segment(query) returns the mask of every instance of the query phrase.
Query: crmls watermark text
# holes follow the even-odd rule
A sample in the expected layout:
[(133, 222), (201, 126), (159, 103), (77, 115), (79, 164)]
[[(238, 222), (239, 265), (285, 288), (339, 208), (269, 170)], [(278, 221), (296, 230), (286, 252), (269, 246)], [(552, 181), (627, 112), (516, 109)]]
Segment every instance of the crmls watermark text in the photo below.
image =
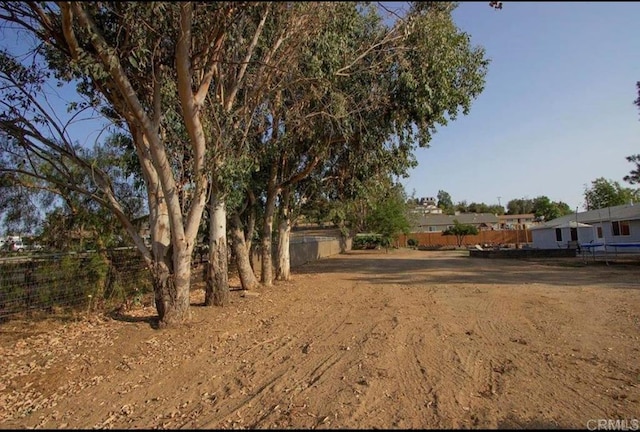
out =
[(640, 430), (640, 420), (636, 419), (591, 419), (587, 421), (587, 429), (590, 431), (602, 430), (615, 431), (636, 431)]

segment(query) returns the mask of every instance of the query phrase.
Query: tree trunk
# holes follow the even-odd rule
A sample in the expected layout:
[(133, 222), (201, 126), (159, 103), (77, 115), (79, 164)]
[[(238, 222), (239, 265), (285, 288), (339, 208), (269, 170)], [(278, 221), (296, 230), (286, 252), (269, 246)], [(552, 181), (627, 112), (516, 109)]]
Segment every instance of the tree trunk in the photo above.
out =
[(341, 254), (347, 252), (348, 244), (348, 235), (349, 231), (346, 227), (344, 221), (340, 221), (339, 223), (340, 235), (339, 245)]
[[(256, 212), (255, 203), (251, 205), (248, 211), (247, 221), (246, 225), (246, 229), (244, 233), (245, 245), (248, 253), (251, 253), (252, 246), (252, 242), (256, 227), (256, 217), (257, 219)], [(252, 266), (255, 270), (255, 267), (252, 262)]]
[(289, 216), (289, 207), (290, 193), (288, 188), (285, 188), (282, 194), (281, 213), (281, 218), (278, 229), (279, 229), (278, 244), (278, 256), (277, 279), (280, 280), (286, 281), (290, 280), (290, 239), (291, 225)]
[(228, 271), (228, 251), (226, 237), (226, 208), (225, 201), (214, 193), (212, 196), (210, 206), (210, 232), (209, 239), (210, 243), (209, 258), (205, 294), (205, 305), (225, 306), (228, 302), (229, 296)]
[(234, 213), (231, 220), (231, 226), (232, 246), (235, 256), (239, 275), (242, 287), (245, 290), (252, 290), (256, 288), (259, 283), (256, 277), (251, 264), (249, 256), (249, 251), (246, 246), (244, 232), (242, 228), (242, 223), (238, 214)]
[(277, 279), (280, 280), (286, 281), (290, 280), (290, 239), (291, 227), (289, 219), (285, 217), (279, 224), (278, 258), (278, 264)]
[(278, 191), (276, 187), (276, 176), (277, 168), (272, 166), (271, 174), (267, 191), (267, 197), (265, 207), (264, 219), (261, 244), (262, 248), (261, 253), (262, 262), (261, 281), (265, 286), (271, 286), (273, 282), (272, 241), (273, 225), (274, 214), (275, 210), (276, 198)]
[(166, 259), (155, 263), (155, 267), (152, 271), (156, 306), (159, 318), (159, 327), (163, 328), (181, 325), (189, 320), (190, 316), (189, 305), (190, 307), (190, 256), (185, 251), (181, 251), (173, 255), (173, 265), (171, 265), (171, 257), (166, 257)]

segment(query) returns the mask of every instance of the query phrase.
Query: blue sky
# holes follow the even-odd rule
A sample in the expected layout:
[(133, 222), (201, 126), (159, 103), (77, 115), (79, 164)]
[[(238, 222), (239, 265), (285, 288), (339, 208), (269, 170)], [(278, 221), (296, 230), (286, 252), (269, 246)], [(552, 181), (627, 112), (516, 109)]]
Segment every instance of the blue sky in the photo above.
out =
[(598, 177), (614, 180), (626, 187), (633, 187), (621, 179), (634, 167), (624, 157), (640, 152), (640, 110), (632, 103), (637, 96), (636, 83), (640, 77), (640, 2), (504, 2), (502, 10), (494, 10), (483, 2), (462, 2), (453, 15), (458, 27), (470, 35), (473, 44), (483, 46), (491, 60), (483, 93), (474, 101), (469, 114), (438, 129), (429, 148), (417, 149), (416, 156), (419, 164), (402, 183), (409, 194), (414, 192), (417, 197), (436, 196), (439, 190), (447, 191), (454, 201), (480, 202), (505, 205), (510, 199), (546, 196), (555, 201), (564, 201), (573, 209), (583, 209), (585, 187)]

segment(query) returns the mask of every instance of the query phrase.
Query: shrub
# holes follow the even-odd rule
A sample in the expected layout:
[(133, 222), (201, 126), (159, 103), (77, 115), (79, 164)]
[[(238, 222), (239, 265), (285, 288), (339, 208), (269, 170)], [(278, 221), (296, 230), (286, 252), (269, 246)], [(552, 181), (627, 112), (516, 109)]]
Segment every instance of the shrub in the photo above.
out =
[(386, 243), (382, 236), (378, 234), (357, 234), (354, 239), (352, 245), (352, 249), (378, 249), (386, 246)]

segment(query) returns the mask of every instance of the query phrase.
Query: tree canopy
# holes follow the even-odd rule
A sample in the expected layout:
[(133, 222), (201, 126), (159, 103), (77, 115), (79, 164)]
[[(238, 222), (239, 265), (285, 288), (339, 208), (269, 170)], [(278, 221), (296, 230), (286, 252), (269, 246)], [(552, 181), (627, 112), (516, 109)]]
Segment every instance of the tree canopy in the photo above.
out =
[(452, 235), (456, 236), (457, 242), (458, 247), (461, 247), (463, 242), (464, 238), (469, 235), (476, 235), (480, 232), (477, 227), (473, 225), (460, 223), (457, 219), (454, 219), (454, 226), (447, 229), (441, 233), (447, 236)]
[(383, 244), (387, 246), (401, 233), (408, 234), (411, 228), (408, 213), (407, 199), (402, 185), (398, 184), (391, 184), (383, 193), (377, 196), (368, 215), (366, 222), (366, 231), (382, 235)]
[(584, 208), (587, 210), (597, 209), (631, 203), (633, 201), (637, 201), (639, 197), (639, 191), (621, 186), (618, 182), (601, 177), (592, 181), (590, 187), (585, 187), (584, 195), (585, 201)]
[(552, 201), (544, 194), (533, 199), (525, 198), (521, 198), (510, 200), (507, 204), (507, 214), (511, 215), (518, 214), (526, 214), (533, 213), (537, 219), (548, 221), (563, 216), (572, 212), (568, 204), (561, 201)]
[[(0, 20), (29, 35), (30, 52), (20, 57), (3, 48), (0, 65), (4, 159), (0, 160), (0, 185), (45, 188), (61, 196), (74, 194), (67, 206), (71, 209), (89, 200), (111, 214), (140, 252), (153, 276), (157, 312), (163, 326), (188, 320), (191, 258), (207, 207), (211, 242), (217, 242), (220, 261), (213, 271), (226, 272), (225, 209), (230, 206), (234, 222), (246, 207), (262, 217), (262, 249), (269, 257), (275, 217), (285, 234), (295, 209), (315, 190), (324, 189), (324, 198), (364, 210), (350, 220), (374, 226), (387, 237), (402, 229), (392, 184), (415, 164), (414, 149), (428, 146), (434, 131), (469, 111), (473, 100), (482, 92), (488, 63), (483, 47), (473, 46), (469, 36), (452, 21), (453, 2), (416, 2), (392, 24), (384, 23), (376, 7), (367, 3), (279, 2), (152, 2), (93, 3), (83, 2), (0, 2)], [(127, 138), (118, 142), (125, 151), (125, 164), (119, 165), (77, 146), (68, 134), (68, 122), (59, 118), (46, 101), (51, 83), (74, 84), (80, 100), (68, 104), (71, 116), (86, 108), (102, 115)], [(151, 233), (151, 247), (140, 236), (126, 187), (120, 187), (121, 178), (127, 186), (140, 186)], [(366, 195), (373, 191), (388, 200), (379, 202)], [(284, 242), (278, 249), (289, 250)]]
[(627, 161), (635, 164), (635, 168), (631, 170), (628, 175), (624, 176), (623, 180), (633, 185), (636, 184), (640, 184), (640, 153), (635, 155), (627, 156), (626, 159)]
[[(628, 175), (624, 176), (623, 180), (631, 184), (640, 184), (640, 154), (636, 154), (625, 157), (627, 161), (635, 164), (635, 168), (632, 169)], [(640, 81), (636, 82), (637, 98), (634, 100), (634, 104), (640, 109)]]
[(445, 213), (449, 213), (453, 212), (453, 202), (450, 194), (443, 190), (439, 190), (437, 196), (437, 206), (442, 209)]

